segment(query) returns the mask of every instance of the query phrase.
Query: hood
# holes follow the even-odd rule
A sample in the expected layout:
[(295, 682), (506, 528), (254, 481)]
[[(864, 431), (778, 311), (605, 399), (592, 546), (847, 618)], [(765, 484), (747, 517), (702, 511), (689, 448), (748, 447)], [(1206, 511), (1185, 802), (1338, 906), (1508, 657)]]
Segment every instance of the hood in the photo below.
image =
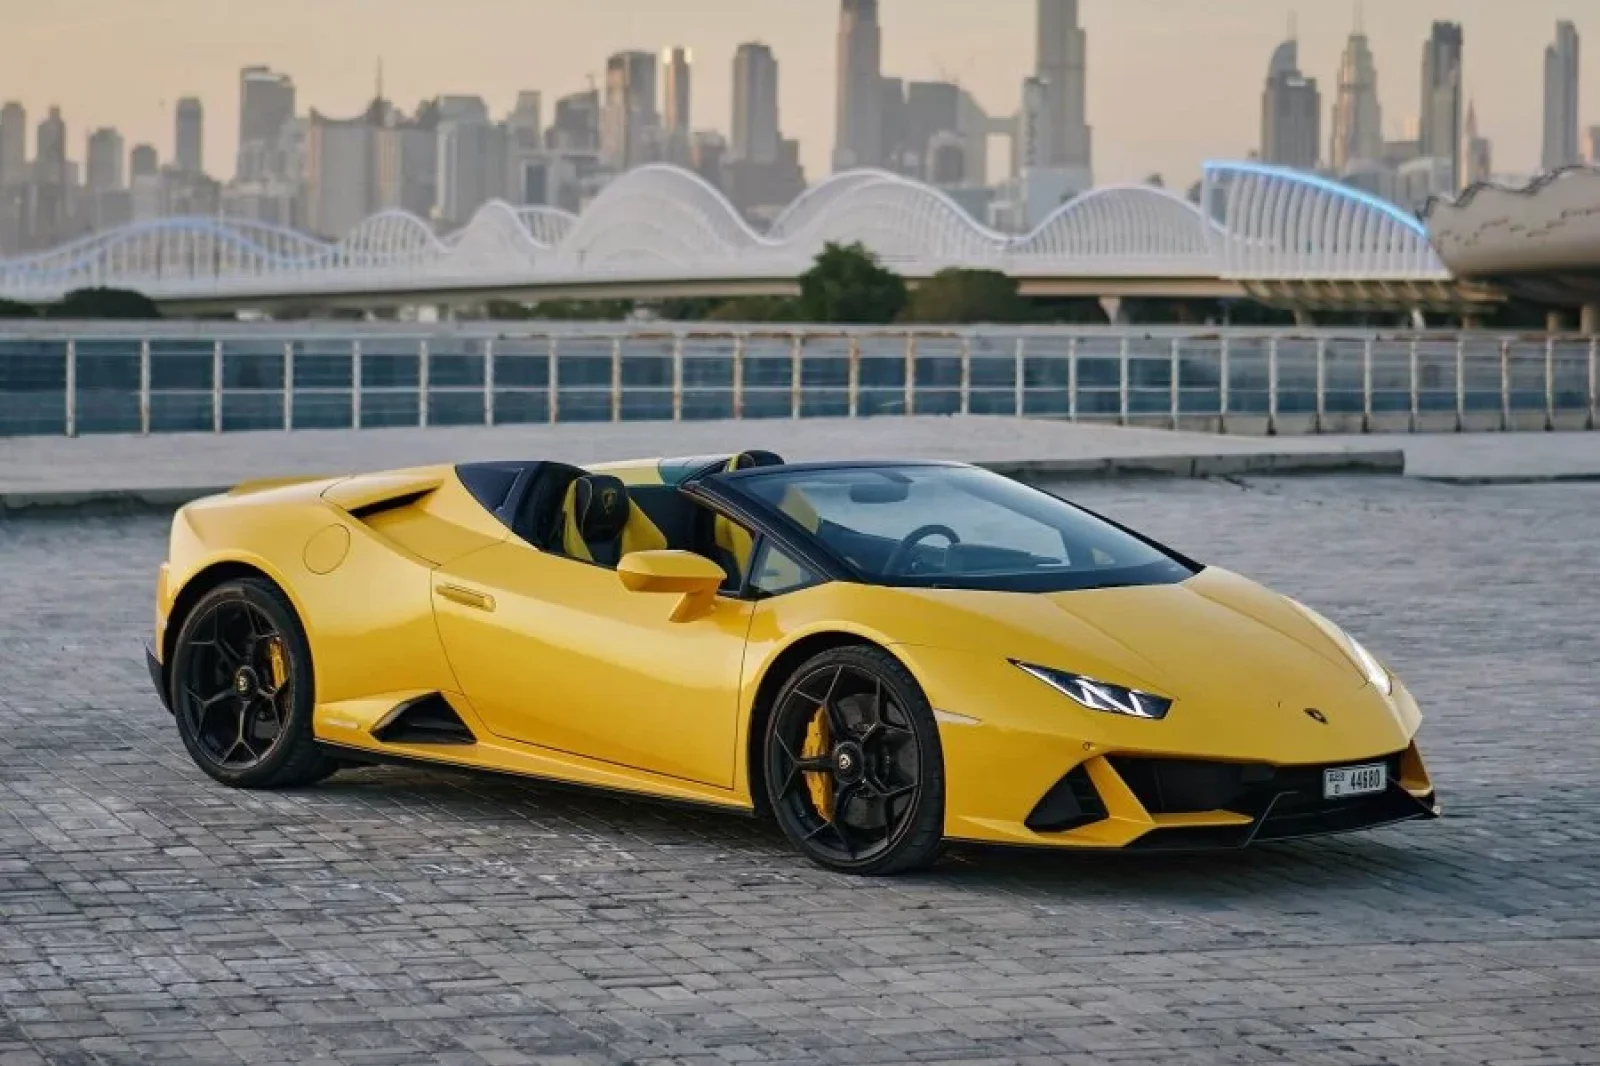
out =
[[(909, 594), (919, 599), (915, 628), (927, 637), (926, 645), (1037, 664), (1155, 693), (1176, 701), (1168, 720), (1236, 737), (1240, 728), (1292, 720), (1325, 741), (1404, 745), (1405, 698), (1398, 687), (1393, 700), (1369, 684), (1345, 648), (1291, 600), (1229, 571), (1210, 568), (1179, 584), (1038, 594), (919, 589)], [(1300, 713), (1309, 707), (1325, 711), (1334, 722), (1320, 727)]]

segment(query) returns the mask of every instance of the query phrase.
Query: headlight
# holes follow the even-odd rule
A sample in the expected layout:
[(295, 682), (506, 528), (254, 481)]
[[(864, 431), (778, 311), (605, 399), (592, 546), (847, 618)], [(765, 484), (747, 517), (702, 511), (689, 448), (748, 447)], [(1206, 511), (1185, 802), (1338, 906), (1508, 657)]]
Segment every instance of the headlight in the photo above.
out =
[(1173, 703), (1171, 699), (1108, 683), (1085, 676), (1013, 660), (1013, 664), (1075, 701), (1087, 709), (1145, 719), (1163, 719)]
[(1343, 647), (1365, 679), (1387, 697), (1393, 693), (1393, 677), (1375, 657), (1356, 640), (1336, 625), (1305, 605), (1291, 599), (1290, 602), (1316, 624), (1338, 644)]

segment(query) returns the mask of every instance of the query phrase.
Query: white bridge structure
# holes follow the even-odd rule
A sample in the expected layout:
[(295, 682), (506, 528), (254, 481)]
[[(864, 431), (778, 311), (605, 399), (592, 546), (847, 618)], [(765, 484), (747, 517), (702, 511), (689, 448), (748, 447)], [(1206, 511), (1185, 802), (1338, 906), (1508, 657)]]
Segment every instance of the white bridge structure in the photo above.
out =
[(876, 169), (841, 173), (810, 188), (762, 233), (749, 226), (720, 192), (690, 171), (650, 165), (619, 176), (581, 214), (491, 201), (462, 230), (441, 236), (424, 220), (396, 210), (374, 216), (334, 243), (278, 226), (227, 218), (167, 218), (104, 231), (42, 253), (0, 261), (0, 298), (43, 303), (82, 288), (134, 289), (169, 307), (240, 309), (302, 302), (360, 307), (582, 296), (642, 298), (791, 292), (824, 244), (861, 242), (913, 282), (951, 267), (997, 270), (1019, 279), (1026, 294), (1110, 297), (1247, 297), (1305, 310), (1332, 307), (1427, 309), (1463, 307), (1475, 297), (1456, 283), (1434, 250), (1424, 223), (1391, 204), (1317, 175), (1251, 163), (1219, 162), (1206, 166), (1199, 204), (1152, 185), (1100, 187), (1068, 201), (1028, 234), (1008, 234), (983, 226), (943, 191)]

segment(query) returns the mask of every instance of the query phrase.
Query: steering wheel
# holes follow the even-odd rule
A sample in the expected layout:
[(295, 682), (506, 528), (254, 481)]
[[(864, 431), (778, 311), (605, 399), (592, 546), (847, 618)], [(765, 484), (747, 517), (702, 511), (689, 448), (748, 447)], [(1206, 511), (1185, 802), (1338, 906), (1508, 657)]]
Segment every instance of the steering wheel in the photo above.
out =
[(960, 536), (951, 528), (942, 524), (927, 524), (914, 529), (903, 538), (891, 553), (885, 565), (885, 573), (892, 575), (903, 574), (907, 563), (911, 561), (913, 549), (929, 536), (938, 535), (947, 539), (952, 546), (961, 542)]

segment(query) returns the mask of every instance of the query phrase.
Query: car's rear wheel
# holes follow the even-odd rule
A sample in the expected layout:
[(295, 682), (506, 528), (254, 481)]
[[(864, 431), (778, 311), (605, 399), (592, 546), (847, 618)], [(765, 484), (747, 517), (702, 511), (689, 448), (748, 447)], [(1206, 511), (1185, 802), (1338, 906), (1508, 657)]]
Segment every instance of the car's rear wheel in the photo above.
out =
[(878, 648), (855, 646), (826, 651), (801, 665), (778, 692), (768, 721), (763, 752), (770, 805), (785, 835), (811, 860), (829, 869), (860, 874), (893, 874), (927, 866), (937, 857), (942, 841), (944, 794), (942, 755), (933, 711), (914, 678), (894, 657)]
[(314, 690), (308, 641), (293, 609), (280, 590), (264, 579), (246, 578), (225, 583), (206, 593), (188, 614), (175, 641), (170, 676), (174, 710), (183, 743), (199, 767), (216, 780), (240, 788), (283, 788), (312, 783), (334, 773), (338, 765), (318, 748), (311, 733)]

